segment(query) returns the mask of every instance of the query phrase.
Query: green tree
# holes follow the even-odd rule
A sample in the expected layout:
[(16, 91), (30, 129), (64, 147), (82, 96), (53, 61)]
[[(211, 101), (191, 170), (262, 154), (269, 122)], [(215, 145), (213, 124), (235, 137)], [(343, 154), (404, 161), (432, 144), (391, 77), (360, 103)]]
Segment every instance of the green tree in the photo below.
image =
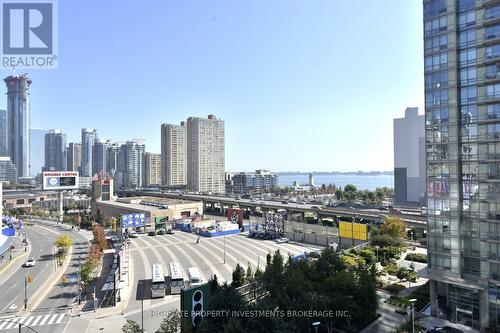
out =
[(122, 332), (125, 333), (141, 333), (142, 331), (141, 326), (140, 328), (139, 324), (132, 320), (127, 320), (123, 327), (122, 328)]
[(383, 235), (387, 235), (391, 237), (399, 239), (401, 238), (405, 238), (406, 234), (406, 230), (407, 226), (405, 222), (401, 218), (392, 216), (387, 216), (389, 217), (385, 217), (382, 225), (380, 229), (380, 233)]
[(355, 186), (351, 184), (347, 184), (344, 188), (344, 191), (347, 192), (351, 192), (353, 193), (357, 191), (357, 190), (356, 186)]
[(237, 288), (241, 286), (245, 283), (245, 270), (237, 263), (235, 268), (232, 274), (232, 280), (231, 285), (232, 287)]
[(176, 309), (172, 311), (169, 311), (167, 317), (163, 319), (159, 329), (155, 332), (158, 333), (176, 333), (180, 331), (181, 321), (181, 316), (180, 311)]
[(66, 252), (68, 248), (72, 246), (73, 245), (73, 241), (69, 235), (64, 234), (59, 236), (58, 236), (54, 244), (58, 247), (64, 252)]
[(90, 262), (87, 262), (81, 265), (81, 278), (82, 282), (86, 285), (89, 285), (93, 280), (94, 279), (92, 275), (93, 270), (95, 266)]
[(254, 280), (254, 273), (251, 267), (249, 262), (247, 266), (248, 267), (246, 271), (245, 282), (248, 283), (252, 283)]

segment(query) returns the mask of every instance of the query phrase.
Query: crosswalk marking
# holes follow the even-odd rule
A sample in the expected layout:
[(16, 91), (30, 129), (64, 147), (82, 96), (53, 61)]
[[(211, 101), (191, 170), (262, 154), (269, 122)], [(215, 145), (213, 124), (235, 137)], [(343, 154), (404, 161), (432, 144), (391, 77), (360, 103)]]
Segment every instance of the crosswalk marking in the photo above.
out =
[(7, 329), (8, 329), (14, 326), (19, 319), (20, 318), (14, 318), (10, 320), (8, 325), (4, 328)]
[(65, 314), (63, 313), (62, 313), (58, 316), (60, 317), (56, 320), (56, 324), (57, 324), (61, 323), (63, 318)]
[(54, 325), (61, 324), (66, 314), (64, 313), (57, 313), (55, 314), (37, 315), (22, 317), (16, 317), (10, 318), (0, 322), (0, 330), (4, 330), (16, 328), (17, 324), (23, 324), (23, 326), (35, 327), (36, 326), (50, 325), (52, 324)]
[(33, 321), (32, 326), (36, 326), (37, 324), (43, 316), (44, 315), (42, 315), (35, 317), (35, 320)]
[(29, 326), (31, 322), (35, 317), (36, 316), (29, 316), (31, 317), (27, 317), (27, 319), (25, 323), (24, 324), (24, 325)]
[(43, 319), (40, 323), (40, 325), (44, 325), (50, 315), (45, 315), (45, 317)]
[(6, 320), (0, 323), (0, 330), (3, 329), (4, 325), (5, 327), (9, 321), (10, 320)]
[(57, 314), (54, 314), (50, 320), (49, 319), (48, 325), (52, 324), (57, 316)]

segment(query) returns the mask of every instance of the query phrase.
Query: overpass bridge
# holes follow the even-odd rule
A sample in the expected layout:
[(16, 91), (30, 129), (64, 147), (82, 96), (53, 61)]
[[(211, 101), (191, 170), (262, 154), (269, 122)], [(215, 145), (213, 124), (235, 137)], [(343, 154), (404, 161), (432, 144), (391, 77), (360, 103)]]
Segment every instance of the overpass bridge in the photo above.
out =
[(319, 205), (309, 204), (286, 203), (277, 201), (263, 200), (265, 201), (258, 201), (250, 199), (238, 199), (228, 196), (205, 195), (197, 194), (191, 194), (146, 190), (128, 190), (117, 193), (128, 196), (154, 196), (195, 201), (202, 201), (205, 208), (209, 208), (214, 209), (219, 208), (221, 213), (227, 208), (239, 207), (239, 208), (253, 212), (259, 210), (263, 212), (268, 211), (273, 211), (284, 210), (290, 215), (297, 216), (300, 223), (304, 221), (306, 212), (316, 214), (319, 221), (330, 218), (337, 220), (338, 218), (349, 219), (356, 221), (362, 220), (368, 222), (378, 224), (382, 223), (384, 218), (389, 215), (401, 217), (407, 223), (409, 227), (425, 230), (427, 226), (427, 218), (419, 214), (411, 213), (391, 213), (374, 209), (357, 209), (334, 207), (327, 207)]

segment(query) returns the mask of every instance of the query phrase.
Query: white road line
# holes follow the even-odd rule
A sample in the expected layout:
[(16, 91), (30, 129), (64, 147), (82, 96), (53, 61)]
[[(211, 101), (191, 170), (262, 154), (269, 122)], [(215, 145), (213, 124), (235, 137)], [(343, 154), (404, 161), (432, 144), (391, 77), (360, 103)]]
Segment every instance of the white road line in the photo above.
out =
[[(235, 264), (238, 263), (239, 263), (242, 268), (246, 270), (248, 268), (247, 267), (246, 263), (243, 263), (234, 256), (227, 251), (227, 246), (226, 249), (226, 264), (228, 261), (227, 259), (231, 259)], [(207, 238), (207, 240), (204, 240), (204, 244), (209, 245), (209, 246), (214, 248), (218, 251), (221, 251), (223, 254), (223, 244), (220, 244), (219, 243), (220, 247), (216, 245), (218, 245), (216, 241), (212, 239), (209, 242)]]
[[(163, 249), (167, 252), (169, 256), (172, 260), (173, 261), (178, 262), (182, 266), (181, 262), (179, 260), (171, 250), (167, 247), (162, 247), (162, 249)], [(182, 272), (183, 276), (186, 276), (184, 268), (182, 268)]]
[(21, 317), (19, 321), (16, 323), (21, 324), (27, 319), (32, 317)]
[(10, 321), (10, 319), (6, 319), (8, 320), (4, 320), (3, 322), (0, 322), (0, 330), (4, 328), (3, 327), (7, 325)]
[(36, 316), (32, 316), (28, 317), (28, 321), (27, 319), (26, 322), (24, 324), (24, 325), (29, 326), (31, 322), (35, 317)]
[(18, 296), (17, 296), (9, 302), (1, 311), (0, 309), (0, 313), (4, 312), (4, 310), (8, 307), (16, 300)]
[(53, 314), (55, 315), (52, 315), (52, 317), (47, 324), (49, 325), (53, 323), (57, 316), (57, 314)]
[(55, 323), (58, 324), (60, 324), (62, 322), (63, 318), (65, 315), (64, 313), (61, 313)]
[(5, 326), (5, 329), (9, 329), (15, 325), (16, 325), (16, 322), (20, 319), (18, 318), (14, 318), (10, 320), (7, 326)]
[[(201, 244), (197, 244), (194, 246), (189, 246), (189, 249), (193, 249), (197, 256), (203, 260), (204, 264), (208, 266), (211, 271), (219, 277), (223, 277), (223, 276), (219, 270), (213, 265), (211, 261), (206, 258), (199, 249), (196, 248), (196, 246)], [(186, 257), (191, 258), (191, 257), (185, 250), (180, 247), (176, 248), (182, 252), (183, 252)], [(201, 266), (199, 265), (194, 265), (197, 266)], [(206, 276), (205, 279), (207, 278)]]
[(31, 325), (32, 326), (36, 326), (37, 324), (43, 316), (44, 315), (40, 315), (36, 317), (35, 318), (35, 319)]
[(43, 319), (40, 323), (40, 325), (44, 325), (47, 320), (48, 319), (50, 315), (45, 315)]

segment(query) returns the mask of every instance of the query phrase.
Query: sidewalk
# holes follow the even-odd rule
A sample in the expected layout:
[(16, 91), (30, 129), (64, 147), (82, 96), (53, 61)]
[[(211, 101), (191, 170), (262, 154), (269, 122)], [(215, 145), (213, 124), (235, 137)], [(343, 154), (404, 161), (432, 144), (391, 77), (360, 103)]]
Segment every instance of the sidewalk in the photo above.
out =
[[(12, 265), (20, 259), (26, 257), (31, 251), (31, 247), (30, 243), (26, 247), (26, 251), (24, 246), (22, 243), (21, 237), (17, 236), (12, 236), (13, 240), (12, 244), (15, 248), (11, 250), (7, 250), (4, 254), (0, 256), (0, 276)], [(12, 259), (9, 258), (12, 253)], [(28, 240), (29, 243), (29, 237)]]

